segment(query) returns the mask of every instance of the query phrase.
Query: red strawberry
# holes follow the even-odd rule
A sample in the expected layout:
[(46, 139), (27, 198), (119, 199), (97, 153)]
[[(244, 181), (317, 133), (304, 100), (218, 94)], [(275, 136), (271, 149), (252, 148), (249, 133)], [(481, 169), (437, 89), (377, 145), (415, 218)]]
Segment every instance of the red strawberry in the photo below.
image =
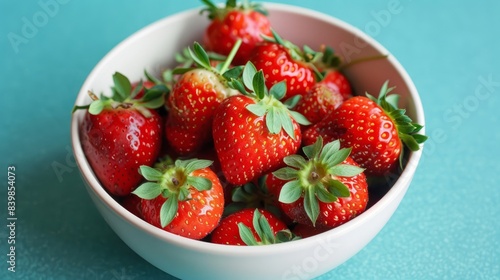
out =
[[(208, 56), (201, 46), (197, 42), (194, 45), (194, 51), (189, 50), (193, 59), (200, 68), (176, 69), (174, 73), (182, 73), (182, 75), (174, 84), (166, 103), (169, 113), (165, 127), (165, 132), (167, 140), (169, 144), (175, 152), (181, 155), (187, 155), (192, 154), (198, 151), (211, 140), (211, 128), (214, 110), (218, 107), (222, 100), (229, 96), (237, 94), (237, 91), (228, 87), (228, 76), (223, 76), (234, 72), (226, 71), (232, 56), (229, 57), (224, 66), (217, 68), (211, 66)], [(237, 50), (238, 46), (237, 44), (234, 49)]]
[(339, 141), (329, 142), (323, 146), (323, 141), (320, 136), (313, 145), (306, 146), (303, 150), (308, 159), (298, 155), (287, 156), (284, 160), (289, 166), (278, 170), (272, 173), (277, 179), (268, 179), (267, 184), (269, 188), (278, 188), (280, 192), (279, 200), (283, 211), (297, 223), (324, 228), (333, 228), (350, 220), (364, 211), (368, 201), (368, 185), (362, 169), (349, 157), (350, 149), (340, 149)]
[(366, 175), (381, 176), (390, 172), (397, 166), (398, 159), (402, 160), (403, 143), (412, 151), (419, 150), (419, 144), (424, 142), (427, 137), (416, 133), (423, 127), (413, 122), (405, 114), (405, 110), (392, 105), (389, 98), (398, 97), (394, 95), (386, 97), (393, 88), (388, 88), (388, 82), (384, 82), (377, 99), (367, 93), (367, 97), (357, 96), (346, 101), (332, 113), (323, 120), (304, 131), (304, 145), (308, 145), (315, 140), (318, 136), (322, 136), (326, 142), (339, 139), (342, 147), (352, 147), (351, 157), (362, 167), (366, 169)]
[(313, 236), (324, 232), (330, 229), (328, 228), (323, 228), (319, 226), (314, 227), (314, 226), (307, 225), (303, 224), (296, 224), (291, 232), (295, 235), (301, 238), (301, 239)]
[(340, 94), (343, 98), (344, 101), (352, 97), (353, 94), (351, 85), (349, 81), (345, 75), (338, 70), (334, 69), (331, 69), (325, 72), (323, 79), (320, 82), (320, 83), (328, 85), (331, 90)]
[(282, 165), (282, 159), (286, 156), (295, 153), (301, 144), (301, 133), (299, 123), (307, 123), (301, 114), (290, 111), (287, 106), (279, 101), (284, 95), (286, 91), (285, 83), (279, 83), (273, 86), (268, 92), (265, 86), (262, 71), (257, 72), (254, 66), (250, 63), (245, 66), (243, 74), (243, 84), (236, 86), (244, 93), (245, 87), (253, 91), (254, 97), (244, 95), (234, 96), (225, 99), (215, 112), (213, 127), (213, 133), (214, 143), (223, 172), (227, 180), (231, 183), (237, 185), (245, 184)]
[(107, 191), (114, 195), (121, 196), (126, 196), (139, 184), (142, 179), (138, 171), (140, 165), (152, 165), (158, 156), (161, 148), (162, 123), (160, 115), (153, 109), (163, 106), (163, 92), (158, 91), (146, 92), (142, 98), (136, 99), (137, 94), (142, 88), (137, 86), (133, 91), (129, 80), (120, 73), (115, 73), (113, 77), (115, 84), (113, 90), (114, 94), (112, 98), (104, 96), (100, 99), (92, 93), (88, 92), (94, 102), (87, 106), (76, 106), (75, 109), (88, 109), (81, 125), (80, 134), (83, 150), (95, 174)]
[(333, 87), (329, 84), (321, 83), (317, 83), (299, 100), (297, 104), (294, 108), (294, 110), (304, 115), (311, 124), (317, 123), (323, 119), (327, 115), (336, 109), (344, 100), (343, 96), (339, 93), (335, 87)]
[(266, 85), (269, 89), (273, 85), (280, 82), (285, 81), (287, 86), (287, 93), (284, 100), (297, 95), (302, 95), (309, 91), (316, 82), (320, 75), (311, 60), (315, 58), (316, 53), (311, 50), (308, 52), (303, 51), (288, 41), (283, 40), (279, 35), (273, 32), (275, 38), (267, 38), (267, 41), (261, 43), (256, 46), (250, 59), (256, 68), (263, 71), (266, 81)]
[(271, 36), (271, 26), (266, 12), (260, 4), (250, 3), (245, 0), (239, 7), (234, 0), (228, 0), (225, 7), (219, 7), (209, 0), (201, 0), (208, 6), (202, 12), (208, 11), (208, 16), (211, 22), (205, 31), (204, 38), (204, 45), (207, 50), (227, 56), (238, 39), (242, 39), (242, 43), (234, 59), (235, 65), (243, 65), (248, 61), (251, 53), (256, 44), (263, 41), (262, 35)]
[(216, 174), (208, 167), (213, 162), (206, 160), (189, 159), (191, 160), (176, 160), (174, 164), (165, 166), (161, 170), (141, 165), (140, 172), (148, 181), (137, 188), (133, 193), (142, 198), (141, 209), (145, 221), (166, 231), (189, 238), (199, 240), (208, 235), (218, 224), (223, 213), (224, 199), (222, 187)]
[(128, 194), (130, 195), (125, 196), (120, 202), (121, 205), (130, 212), (136, 216), (142, 219), (143, 218), (142, 214), (141, 205), (141, 199), (137, 196), (132, 194)]
[(245, 246), (274, 244), (294, 240), (294, 237), (284, 223), (268, 211), (261, 209), (252, 209), (248, 208), (232, 214), (221, 220), (220, 224), (213, 232), (211, 236), (211, 242), (219, 244)]

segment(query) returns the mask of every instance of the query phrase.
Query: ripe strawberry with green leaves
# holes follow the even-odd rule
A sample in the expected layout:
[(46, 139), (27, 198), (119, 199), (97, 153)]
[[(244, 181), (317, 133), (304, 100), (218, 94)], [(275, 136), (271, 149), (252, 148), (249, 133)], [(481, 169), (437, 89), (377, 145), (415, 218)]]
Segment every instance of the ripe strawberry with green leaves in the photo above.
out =
[(217, 176), (209, 167), (212, 161), (195, 159), (183, 160), (178, 159), (173, 164), (157, 165), (163, 168), (154, 168), (146, 166), (140, 166), (140, 172), (147, 181), (132, 192), (141, 198), (141, 211), (145, 221), (168, 232), (189, 238), (199, 240), (208, 235), (218, 224), (223, 213), (224, 201), (223, 189)]
[(424, 127), (414, 122), (405, 114), (405, 110), (397, 107), (398, 94), (387, 95), (394, 89), (389, 87), (386, 81), (381, 88), (378, 99), (367, 93), (366, 96), (356, 96), (346, 101), (332, 113), (328, 115), (325, 119), (305, 130), (303, 144), (308, 145), (321, 135), (326, 141), (340, 140), (342, 147), (353, 147), (351, 156), (360, 166), (364, 168), (367, 175), (382, 176), (394, 170), (398, 165), (402, 165), (404, 145), (412, 151), (419, 151), (419, 145), (425, 141), (428, 137), (417, 133)]
[[(143, 179), (137, 171), (140, 165), (152, 165), (158, 156), (161, 148), (162, 136), (162, 119), (155, 109), (163, 106), (163, 98), (166, 88), (160, 87), (144, 88), (141, 82), (133, 88), (129, 79), (122, 74), (117, 72), (113, 75), (114, 85), (112, 89), (114, 95), (110, 97), (102, 95), (101, 99), (89, 91), (89, 95), (93, 101), (87, 106), (75, 106), (74, 110), (83, 109), (87, 110), (80, 127), (80, 136), (83, 150), (93, 171), (106, 190), (110, 193), (117, 196), (127, 196)], [(138, 92), (144, 91), (142, 98), (137, 98)]]
[(317, 81), (321, 79), (321, 74), (316, 68), (313, 62), (322, 55), (307, 47), (301, 49), (292, 43), (281, 38), (276, 32), (273, 31), (273, 37), (266, 37), (265, 41), (257, 45), (254, 49), (253, 54), (249, 60), (254, 64), (256, 68), (263, 71), (266, 81), (266, 85), (269, 89), (273, 85), (280, 82), (285, 81), (287, 86), (287, 92), (284, 100), (297, 95), (303, 95), (311, 89)]
[(246, 208), (230, 215), (222, 219), (219, 226), (213, 232), (211, 236), (211, 243), (228, 245), (249, 246), (275, 244), (291, 241), (297, 239), (288, 228), (286, 224), (279, 219), (275, 217), (272, 213), (262, 209), (252, 208)]
[(323, 144), (323, 139), (319, 136), (313, 145), (303, 147), (303, 151), (307, 158), (297, 154), (285, 157), (284, 161), (288, 166), (273, 172), (273, 176), (268, 177), (267, 182), (268, 188), (277, 188), (280, 194), (279, 199), (283, 211), (297, 223), (324, 228), (333, 228), (350, 220), (365, 211), (368, 200), (368, 185), (363, 170), (349, 156), (351, 149), (345, 148), (341, 149), (339, 140)]
[(302, 97), (294, 108), (294, 110), (300, 113), (305, 116), (310, 123), (313, 124), (320, 122), (327, 115), (333, 111), (338, 107), (344, 102), (344, 97), (335, 88), (328, 84), (322, 83), (317, 83), (306, 93)]
[(280, 102), (286, 92), (286, 86), (284, 82), (275, 84), (268, 90), (265, 85), (263, 71), (258, 71), (251, 63), (247, 63), (243, 71), (242, 80), (232, 80), (232, 86), (239, 89), (245, 95), (237, 95), (225, 99), (215, 112), (213, 124), (213, 133), (214, 144), (225, 178), (234, 185), (241, 185), (247, 183), (276, 168), (283, 164), (282, 160), (285, 156), (296, 153), (301, 142), (301, 133), (299, 124), (307, 124), (307, 120), (300, 114), (289, 109), (294, 106), (292, 101), (284, 103)]
[(194, 43), (193, 49), (189, 48), (189, 52), (193, 60), (198, 67), (192, 68), (178, 68), (173, 71), (174, 74), (181, 74), (174, 84), (166, 102), (166, 107), (169, 112), (165, 127), (165, 133), (167, 141), (174, 151), (180, 155), (189, 155), (198, 152), (205, 145), (211, 141), (211, 130), (214, 111), (225, 98), (239, 93), (228, 86), (227, 82), (241, 74), (241, 68), (234, 68), (228, 69), (232, 58), (239, 47), (239, 43), (236, 44), (231, 54), (225, 62), (218, 67), (213, 67), (209, 58), (205, 50), (198, 43)]
[(208, 16), (211, 21), (205, 31), (203, 40), (206, 50), (224, 55), (228, 55), (236, 41), (240, 39), (242, 43), (234, 59), (235, 65), (244, 65), (248, 60), (256, 44), (263, 41), (262, 35), (271, 36), (271, 25), (267, 17), (267, 13), (261, 4), (251, 3), (247, 0), (238, 5), (237, 0), (227, 0), (225, 7), (219, 7), (209, 0), (201, 0), (207, 7), (201, 12), (208, 12)]
[(353, 93), (351, 84), (347, 78), (340, 70), (334, 69), (330, 69), (325, 72), (323, 78), (320, 83), (326, 85), (333, 91), (341, 95), (344, 101), (352, 97), (353, 97)]

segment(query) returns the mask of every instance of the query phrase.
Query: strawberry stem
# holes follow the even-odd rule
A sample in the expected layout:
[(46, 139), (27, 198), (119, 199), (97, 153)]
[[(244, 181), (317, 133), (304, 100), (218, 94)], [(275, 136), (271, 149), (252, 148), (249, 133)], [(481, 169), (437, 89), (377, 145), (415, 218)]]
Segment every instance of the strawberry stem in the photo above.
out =
[(226, 72), (235, 56), (242, 43), (242, 41), (240, 37), (235, 43), (229, 54), (223, 64), (220, 70), (220, 71), (221, 76), (224, 72)]
[(365, 57), (360, 58), (352, 60), (349, 62), (345, 64), (340, 65), (338, 68), (339, 71), (342, 71), (354, 65), (359, 63), (364, 62), (372, 61), (386, 58), (390, 55), (387, 54), (383, 54), (385, 55), (380, 55)]

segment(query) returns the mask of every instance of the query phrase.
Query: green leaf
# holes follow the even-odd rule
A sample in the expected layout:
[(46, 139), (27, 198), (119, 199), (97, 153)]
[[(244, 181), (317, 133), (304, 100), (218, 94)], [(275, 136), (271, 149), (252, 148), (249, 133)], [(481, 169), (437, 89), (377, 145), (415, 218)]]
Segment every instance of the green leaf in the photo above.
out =
[(267, 112), (267, 113), (265, 117), (266, 122), (266, 126), (268, 130), (271, 134), (278, 134), (281, 130), (281, 125), (279, 120), (279, 116), (277, 115), (276, 110), (274, 107), (270, 107)]
[(151, 182), (145, 182), (135, 189), (132, 193), (143, 199), (151, 200), (157, 197), (161, 194), (163, 189), (159, 183)]
[(234, 67), (224, 72), (222, 76), (228, 81), (230, 81), (233, 79), (237, 79), (242, 75), (243, 67), (241, 66), (236, 66), (238, 67)]
[(157, 109), (163, 106), (165, 102), (163, 98), (164, 97), (158, 97), (158, 98), (151, 100), (147, 102), (140, 103), (140, 105), (146, 108), (153, 109)]
[(350, 192), (347, 186), (338, 180), (330, 179), (325, 184), (329, 192), (338, 197), (348, 197), (350, 196)]
[(425, 142), (428, 138), (427, 136), (420, 134), (412, 134), (412, 136), (418, 144), (421, 144)]
[(307, 163), (303, 156), (296, 154), (291, 155), (287, 156), (283, 159), (286, 165), (287, 164), (289, 166), (297, 168), (297, 169), (301, 169), (305, 167)]
[(88, 112), (93, 115), (97, 115), (101, 113), (104, 108), (106, 104), (106, 102), (101, 100), (95, 100), (89, 105)]
[(400, 133), (399, 136), (402, 142), (412, 151), (418, 151), (420, 148), (419, 144), (412, 135), (404, 134)]
[(301, 197), (303, 190), (302, 186), (298, 180), (294, 180), (288, 182), (284, 184), (280, 192), (279, 199), (280, 202), (285, 203), (292, 203), (296, 201)]
[(152, 82), (157, 85), (162, 84), (162, 81), (158, 79), (152, 75), (146, 70), (144, 70), (144, 74), (146, 77), (148, 81)]
[(123, 101), (129, 97), (130, 95), (132, 86), (128, 78), (122, 74), (118, 72), (114, 72), (116, 73), (113, 75), (114, 87), (114, 88), (121, 98), (120, 100), (114, 100), (117, 101)]
[(247, 226), (240, 222), (238, 225), (239, 233), (240, 237), (245, 244), (249, 246), (253, 246), (258, 245), (258, 243), (255, 238), (251, 229), (247, 227)]
[(295, 107), (302, 97), (303, 96), (299, 94), (294, 96), (293, 96), (284, 101), (283, 103), (287, 108), (292, 109)]
[(259, 209), (255, 209), (254, 212), (254, 227), (256, 231), (262, 242), (262, 243), (267, 244), (271, 244), (275, 243), (275, 237), (270, 225), (268, 221), (265, 216), (262, 215), (258, 210)]
[(267, 111), (266, 107), (261, 105), (262, 104), (250, 104), (246, 106), (247, 109), (255, 115), (261, 117), (265, 115)]
[(264, 75), (262, 70), (259, 70), (253, 77), (252, 82), (253, 90), (259, 100), (261, 100), (266, 96), (267, 92)]
[(324, 188), (319, 186), (319, 187), (316, 188), (316, 195), (318, 199), (322, 202), (327, 203), (332, 203), (336, 201), (337, 200), (337, 196), (329, 192)]
[(212, 187), (212, 181), (208, 179), (203, 177), (189, 176), (187, 178), (187, 184), (192, 186), (199, 191), (206, 191), (211, 189)]
[(253, 83), (253, 79), (256, 73), (257, 73), (257, 69), (256, 68), (252, 62), (248, 61), (244, 67), (242, 77), (243, 83), (250, 91), (254, 92)]
[(160, 181), (163, 175), (164, 174), (160, 171), (154, 168), (150, 167), (146, 165), (141, 165), (139, 168), (139, 172), (146, 180), (151, 181)]
[(290, 111), (290, 113), (293, 119), (298, 123), (302, 125), (311, 125), (311, 122), (304, 116), (300, 113), (295, 111)]
[(163, 204), (160, 209), (160, 220), (161, 226), (162, 228), (170, 224), (176, 215), (178, 210), (178, 201), (177, 197), (173, 196), (171, 196), (167, 198), (167, 199)]
[(321, 162), (327, 162), (326, 158), (327, 159), (329, 158), (337, 152), (339, 151), (340, 147), (340, 142), (339, 140), (335, 140), (330, 142), (329, 142), (324, 145), (319, 158)]
[(321, 136), (317, 138), (315, 143), (311, 145), (303, 147), (303, 151), (307, 158), (312, 159), (317, 158), (319, 155), (323, 147), (323, 140)]
[(193, 171), (203, 169), (209, 167), (211, 164), (212, 166), (213, 161), (209, 160), (199, 159), (191, 159), (187, 160), (183, 160), (182, 163), (178, 163), (185, 168), (185, 171), (187, 175), (190, 175)]
[(273, 85), (272, 86), (269, 91), (269, 94), (278, 100), (281, 100), (285, 95), (287, 90), (286, 83), (284, 80)]
[(311, 188), (307, 188), (305, 192), (304, 199), (304, 209), (307, 215), (310, 219), (312, 222), (314, 226), (319, 215), (319, 203), (316, 197), (314, 190)]
[(130, 98), (135, 98), (140, 91), (144, 88), (142, 80), (141, 80), (133, 90), (130, 94)]
[(294, 128), (290, 115), (288, 114), (288, 110), (286, 111), (278, 108), (276, 111), (279, 119), (280, 125), (291, 138), (295, 140), (295, 133)]
[(189, 53), (195, 63), (201, 67), (202, 67), (206, 69), (211, 69), (211, 67), (210, 60), (208, 55), (201, 45), (199, 43), (195, 42), (193, 46), (194, 51), (193, 49), (192, 51), (190, 47), (189, 49)]
[(345, 161), (351, 152), (351, 148), (343, 148), (334, 153), (329, 155), (324, 158), (324, 162), (326, 163), (327, 169), (330, 169), (344, 161)]
[(241, 81), (236, 79), (232, 79), (228, 81), (228, 85), (229, 87), (237, 90), (241, 93), (245, 95), (248, 95), (248, 93), (245, 88), (245, 87)]
[(279, 179), (287, 181), (295, 179), (299, 178), (298, 177), (298, 172), (297, 170), (290, 167), (284, 167), (280, 169), (273, 172), (272, 174)]
[(328, 170), (328, 173), (336, 176), (345, 177), (352, 177), (357, 175), (363, 172), (365, 170), (364, 169), (357, 166), (346, 164), (338, 164)]

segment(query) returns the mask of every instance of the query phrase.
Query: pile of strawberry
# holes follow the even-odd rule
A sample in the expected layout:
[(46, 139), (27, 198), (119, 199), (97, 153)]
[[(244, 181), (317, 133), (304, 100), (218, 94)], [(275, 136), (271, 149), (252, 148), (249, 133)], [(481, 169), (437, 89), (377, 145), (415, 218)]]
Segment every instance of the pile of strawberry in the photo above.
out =
[(180, 64), (177, 68), (165, 71), (162, 80), (145, 73), (147, 80), (134, 83), (118, 72), (113, 75), (112, 97), (89, 94), (93, 101), (90, 105), (74, 107), (86, 111), (80, 130), (82, 147), (89, 163), (104, 188), (129, 210), (149, 223), (166, 231), (189, 238), (223, 244), (246, 245), (270, 244), (304, 238), (338, 226), (357, 216), (366, 209), (369, 197), (367, 177), (381, 177), (401, 170), (404, 150), (417, 150), (427, 137), (418, 133), (422, 126), (412, 122), (397, 105), (397, 95), (392, 94), (387, 82), (382, 85), (378, 97), (354, 95), (348, 80), (340, 70), (340, 60), (328, 46), (317, 52), (306, 46), (300, 48), (279, 36), (272, 28), (263, 7), (246, 1), (241, 4), (228, 0), (225, 7), (216, 6), (209, 0), (203, 0), (211, 22), (204, 33), (203, 44), (195, 43), (176, 56)]

